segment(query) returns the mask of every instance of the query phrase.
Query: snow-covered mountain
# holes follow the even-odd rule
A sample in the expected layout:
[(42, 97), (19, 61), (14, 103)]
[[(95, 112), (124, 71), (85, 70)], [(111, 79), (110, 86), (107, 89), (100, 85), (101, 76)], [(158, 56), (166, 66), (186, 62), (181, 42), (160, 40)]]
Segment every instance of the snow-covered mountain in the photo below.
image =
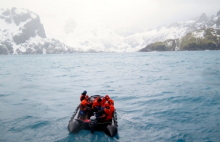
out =
[(149, 30), (144, 32), (138, 33), (128, 36), (122, 36), (118, 34), (108, 27), (104, 25), (91, 29), (91, 28), (88, 29), (80, 27), (68, 32), (67, 36), (63, 43), (58, 40), (54, 39), (48, 39), (45, 33), (44, 28), (40, 21), (40, 17), (36, 14), (28, 10), (24, 9), (19, 9), (14, 8), (10, 9), (0, 9), (0, 54), (46, 54), (61, 53), (84, 52), (132, 52), (137, 51), (145, 47), (150, 44), (160, 41), (164, 41), (170, 39), (179, 39), (183, 37), (189, 33), (197, 31), (201, 29), (211, 28), (216, 29), (220, 28), (220, 10), (216, 16), (208, 17), (204, 14), (194, 19), (184, 22), (177, 22), (172, 24)]
[[(199, 16), (199, 17), (189, 20), (185, 22), (177, 22), (169, 25), (161, 26), (158, 28), (152, 29), (144, 32), (138, 33), (128, 36), (121, 36), (106, 26), (98, 26), (98, 28), (90, 29), (82, 31), (81, 29), (81, 31), (77, 29), (68, 35), (69, 39), (65, 40), (67, 44), (75, 47), (81, 47), (79, 48), (86, 51), (93, 50), (91, 51), (113, 52), (132, 52), (137, 51), (143, 48), (152, 43), (159, 41), (163, 41), (169, 39), (175, 39), (180, 38), (184, 36), (188, 33), (201, 29), (208, 28), (219, 28), (220, 22), (220, 20), (219, 15), (213, 17), (207, 17), (204, 13)], [(72, 37), (78, 37), (73, 39), (72, 41)], [(82, 29), (84, 28), (79, 28)]]
[(182, 37), (189, 33), (196, 31), (200, 29), (209, 28), (213, 28), (215, 29), (220, 28), (220, 15), (218, 15), (215, 17), (208, 18), (204, 12), (201, 16), (191, 20), (184, 22), (178, 22), (171, 24), (167, 26), (162, 26), (156, 29), (154, 29), (147, 31), (143, 33), (138, 33), (134, 35), (132, 35), (126, 38), (125, 41), (130, 44), (133, 48), (138, 49), (138, 50), (143, 48), (150, 44), (158, 41), (162, 41), (170, 39), (177, 39)]
[[(164, 39), (159, 40), (147, 45), (146, 47), (140, 50), (140, 51), (144, 52), (155, 51), (164, 51), (185, 50), (220, 50), (220, 11), (218, 11), (216, 16), (213, 16), (209, 18), (204, 14), (203, 14), (199, 17), (193, 20), (188, 21), (184, 23), (181, 23), (181, 26), (175, 26), (180, 28), (178, 29), (185, 29), (185, 33), (184, 31), (181, 36), (175, 36), (168, 38), (164, 40)], [(174, 26), (179, 24), (172, 24), (171, 27), (176, 27)]]
[(180, 38), (174, 39), (170, 39), (163, 41), (156, 42), (148, 45), (144, 48), (139, 51), (142, 52), (161, 51), (178, 51), (182, 50), (183, 51), (188, 50), (186, 51), (205, 50), (220, 50), (220, 29), (210, 28), (203, 28), (205, 29), (200, 29), (196, 31), (192, 32), (191, 32)]
[(24, 9), (19, 9), (14, 8), (10, 9), (0, 9), (0, 55), (3, 54), (41, 54), (60, 53), (75, 52), (80, 51), (66, 45), (55, 39), (50, 39), (46, 38), (46, 36), (43, 25), (41, 24), (40, 19), (38, 15), (28, 10)]
[(81, 49), (86, 52), (125, 52), (129, 50), (129, 45), (124, 42), (124, 37), (121, 36), (117, 34), (112, 30), (108, 27), (104, 25), (98, 25), (97, 28), (91, 28), (79, 27), (75, 29), (74, 28), (74, 32), (69, 33), (65, 42), (67, 44), (77, 48)]

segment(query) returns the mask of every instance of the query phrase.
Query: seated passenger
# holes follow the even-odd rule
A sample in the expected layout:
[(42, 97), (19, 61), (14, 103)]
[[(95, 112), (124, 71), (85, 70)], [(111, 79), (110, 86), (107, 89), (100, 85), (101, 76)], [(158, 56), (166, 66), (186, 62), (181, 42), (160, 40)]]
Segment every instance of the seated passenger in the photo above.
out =
[(111, 99), (109, 99), (108, 104), (109, 102), (109, 106), (112, 112), (116, 111), (115, 110), (114, 105), (114, 101)]
[(92, 116), (93, 115), (92, 108), (92, 104), (89, 99), (87, 102), (87, 109), (88, 117), (89, 119), (91, 115)]
[(93, 109), (100, 110), (101, 104), (102, 99), (99, 97), (97, 97), (93, 102), (92, 109), (95, 110)]
[(107, 102), (110, 98), (107, 94), (105, 97), (105, 98)]
[(85, 100), (84, 98), (80, 105), (80, 117), (81, 119), (85, 119), (85, 116), (87, 112), (87, 103), (89, 98), (87, 94), (85, 97)]
[(101, 110), (104, 110), (105, 105), (106, 101), (105, 97), (103, 97), (101, 103)]
[(87, 93), (86, 89), (81, 95), (80, 100), (81, 101), (83, 101)]
[[(93, 101), (92, 110), (93, 112), (99, 112), (97, 111), (101, 110), (101, 103), (102, 99), (99, 97), (98, 97)], [(100, 116), (98, 114), (98, 113), (97, 113), (96, 117)]]
[(111, 108), (110, 110), (109, 103), (105, 103), (104, 114), (102, 116), (98, 117), (98, 120), (103, 121), (108, 121), (112, 119), (113, 110), (112, 112)]

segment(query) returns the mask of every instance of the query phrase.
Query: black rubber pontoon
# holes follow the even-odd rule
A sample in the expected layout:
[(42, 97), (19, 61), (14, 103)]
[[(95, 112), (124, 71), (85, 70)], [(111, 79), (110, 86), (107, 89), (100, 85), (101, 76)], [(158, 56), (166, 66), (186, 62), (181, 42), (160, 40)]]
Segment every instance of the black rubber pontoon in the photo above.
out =
[[(69, 122), (68, 127), (67, 127), (69, 132), (72, 133), (77, 133), (82, 129), (86, 130), (90, 130), (92, 134), (95, 131), (103, 131), (108, 135), (112, 137), (116, 135), (117, 133), (117, 129), (118, 125), (117, 120), (116, 109), (113, 114), (112, 120), (108, 121), (98, 121), (96, 117), (97, 116), (91, 115), (93, 116), (86, 116), (86, 119), (82, 120), (80, 118), (80, 110), (79, 106), (78, 106), (75, 111), (70, 121)], [(94, 99), (98, 97), (103, 98), (103, 96), (97, 95), (93, 95), (95, 96), (91, 96), (89, 99), (90, 102), (93, 102)]]

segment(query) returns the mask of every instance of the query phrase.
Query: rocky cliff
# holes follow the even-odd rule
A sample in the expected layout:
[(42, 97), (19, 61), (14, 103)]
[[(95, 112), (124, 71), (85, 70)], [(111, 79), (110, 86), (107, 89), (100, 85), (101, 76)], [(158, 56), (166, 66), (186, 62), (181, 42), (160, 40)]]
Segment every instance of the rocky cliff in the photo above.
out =
[[(140, 51), (140, 52), (161, 51), (168, 51), (189, 50), (220, 50), (220, 41), (219, 43), (220, 37), (220, 11), (218, 11), (216, 16), (209, 18), (204, 14), (203, 14), (199, 17), (191, 21), (185, 22), (187, 23), (191, 25), (192, 26), (187, 26), (188, 31), (184, 34), (178, 38), (172, 38), (155, 42), (148, 45), (144, 48), (138, 51)], [(173, 26), (174, 25), (170, 26), (173, 27)]]
[(40, 17), (36, 14), (26, 9), (21, 9), (13, 8), (11, 9), (0, 9), (0, 55), (3, 54), (38, 54), (67, 53), (78, 52), (81, 50), (77, 50), (66, 45), (55, 39), (48, 39), (46, 36), (44, 28), (40, 21)]
[(140, 52), (160, 51), (177, 51), (182, 50), (180, 51), (188, 50), (186, 51), (203, 50), (220, 50), (220, 29), (208, 28), (204, 28), (206, 29), (201, 29), (194, 32), (189, 33), (181, 38), (177, 39), (171, 39), (160, 42), (156, 42), (151, 44), (140, 50)]

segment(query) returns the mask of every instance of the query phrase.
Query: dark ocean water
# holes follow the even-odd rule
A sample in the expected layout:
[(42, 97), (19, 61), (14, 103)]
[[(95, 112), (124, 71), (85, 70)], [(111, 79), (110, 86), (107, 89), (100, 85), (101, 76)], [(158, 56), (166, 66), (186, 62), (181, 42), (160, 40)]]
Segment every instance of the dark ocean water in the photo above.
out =
[[(138, 141), (185, 142), (196, 141), (220, 141), (220, 51), (210, 51), (186, 52), (162, 52), (140, 53), (107, 53), (55, 55), (34, 55), (0, 56), (0, 141), (46, 141)], [(80, 102), (79, 99), (81, 92), (85, 90), (91, 95), (99, 94), (103, 95), (107, 94), (114, 99), (118, 115), (118, 132), (117, 136), (110, 138), (102, 132), (96, 132), (91, 135), (89, 131), (83, 130), (76, 134), (70, 134), (66, 128), (73, 112)]]

